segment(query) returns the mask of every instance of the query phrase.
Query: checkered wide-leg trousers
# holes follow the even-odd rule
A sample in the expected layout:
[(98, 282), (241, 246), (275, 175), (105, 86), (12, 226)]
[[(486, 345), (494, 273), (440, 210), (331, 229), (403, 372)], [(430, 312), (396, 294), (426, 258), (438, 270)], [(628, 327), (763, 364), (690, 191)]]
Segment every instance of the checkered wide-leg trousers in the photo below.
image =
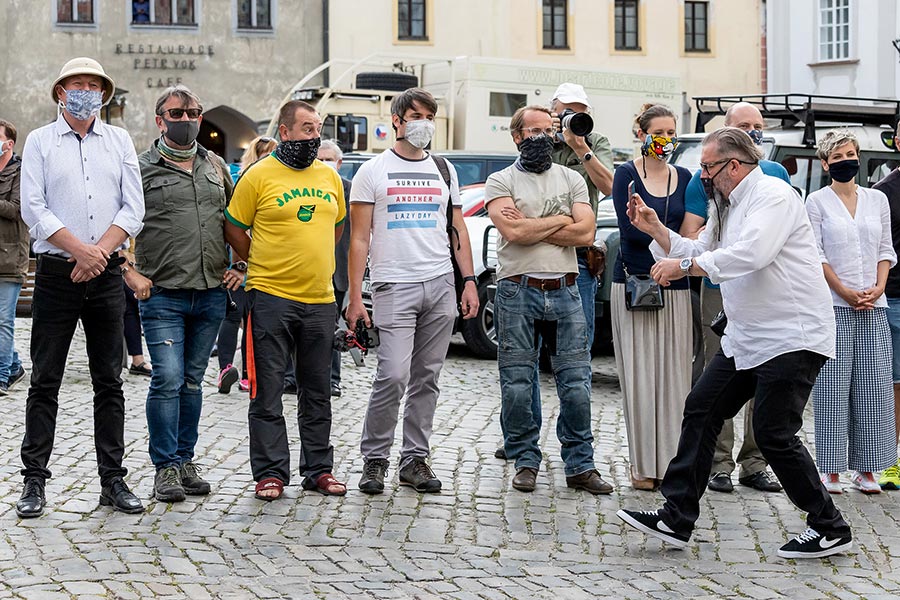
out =
[(859, 311), (848, 307), (834, 306), (836, 324), (836, 358), (828, 360), (821, 370), (813, 389), (813, 401), (815, 420), (816, 461), (820, 473), (840, 473), (849, 469), (873, 472), (882, 470), (897, 463), (892, 378), (892, 343), (885, 307)]

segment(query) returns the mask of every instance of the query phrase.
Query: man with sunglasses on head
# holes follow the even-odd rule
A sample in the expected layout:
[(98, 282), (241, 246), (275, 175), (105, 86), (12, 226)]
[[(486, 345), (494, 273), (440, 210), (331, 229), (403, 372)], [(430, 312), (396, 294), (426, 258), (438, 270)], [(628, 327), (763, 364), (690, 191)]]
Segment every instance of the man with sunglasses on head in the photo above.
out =
[(294, 99), (280, 107), (278, 119), (279, 144), (272, 153), (245, 169), (237, 184), (230, 204), (226, 210), (226, 239), (237, 257), (248, 262), (246, 289), (248, 293), (247, 348), (250, 388), (249, 426), (251, 471), (256, 482), (255, 497), (268, 501), (280, 498), (291, 477), (290, 452), (283, 410), (284, 376), (290, 354), (293, 360), (298, 388), (298, 421), (300, 437), (300, 470), (303, 488), (327, 495), (344, 495), (347, 487), (333, 476), (334, 450), (330, 442), (332, 420), (330, 378), (336, 316), (335, 297), (332, 278), (335, 268), (334, 248), (342, 233), (346, 212), (342, 181), (337, 172), (316, 158), (321, 142), (322, 121), (313, 105)]
[[(737, 458), (740, 465), (739, 484), (766, 492), (777, 492), (782, 489), (777, 480), (767, 472), (767, 463), (754, 440), (752, 416), (754, 403), (752, 399), (747, 405), (744, 420), (744, 437)], [(727, 419), (717, 440), (715, 455), (708, 484), (710, 490), (727, 493), (733, 492), (732, 473), (736, 466), (732, 454), (735, 441), (733, 419)], [(707, 221), (709, 200), (702, 184), (701, 171), (697, 170), (689, 183), (685, 195), (685, 216), (679, 233), (684, 237), (695, 239)], [(709, 364), (720, 347), (719, 337), (709, 326), (722, 309), (722, 300), (719, 287), (704, 276), (700, 294), (705, 364)], [(758, 108), (746, 102), (739, 102), (729, 107), (725, 114), (725, 126), (738, 128), (746, 132), (757, 146), (761, 146), (765, 122)], [(759, 161), (760, 170), (766, 175), (776, 177), (790, 184), (790, 178), (786, 169), (779, 163), (763, 159)]]
[[(54, 122), (31, 132), (25, 143), (21, 173), (21, 205), (23, 221), (28, 225), (37, 257), (31, 342), (32, 376), (25, 411), (25, 433), (22, 445), (24, 490), (15, 510), (23, 518), (41, 516), (45, 505), (45, 483), (52, 473), (46, 468), (53, 449), (60, 388), (73, 335), (80, 319), (84, 333), (93, 390), (94, 441), (101, 484), (100, 503), (126, 513), (142, 513), (143, 506), (124, 481), (124, 400), (122, 380), (124, 294), (118, 251), (126, 248), (126, 241), (141, 232), (144, 210), (140, 173), (132, 139), (125, 130), (101, 122), (100, 109), (112, 99), (116, 85), (97, 61), (82, 56), (66, 63), (51, 86), (51, 97), (61, 111)], [(86, 459), (82, 454), (68, 455), (70, 461)]]
[(852, 547), (851, 531), (819, 478), (815, 464), (797, 434), (802, 425), (803, 412), (818, 374), (826, 360), (835, 356), (835, 331), (831, 294), (825, 280), (812, 227), (795, 190), (778, 178), (766, 176), (758, 166), (763, 153), (743, 130), (727, 126), (705, 136), (701, 157), (702, 181), (708, 197), (713, 198), (709, 222), (696, 241), (667, 230), (636, 194), (629, 202), (628, 215), (633, 225), (653, 238), (650, 249), (659, 260), (651, 269), (652, 277), (663, 286), (688, 275), (705, 276), (719, 285), (728, 322), (719, 349), (686, 399), (678, 452), (670, 463), (660, 488), (666, 503), (657, 511), (620, 510), (617, 515), (631, 526), (680, 548), (687, 545), (699, 515), (699, 501), (706, 488), (718, 435), (724, 423), (754, 396), (753, 423), (757, 444), (793, 502), (807, 514), (808, 529), (777, 550), (782, 558), (817, 558), (847, 551)]
[(135, 240), (135, 264), (123, 266), (125, 281), (139, 302), (143, 328), (153, 367), (146, 403), (150, 458), (155, 468), (154, 497), (161, 502), (181, 502), (188, 495), (206, 495), (211, 487), (200, 475), (194, 460), (202, 402), (202, 384), (212, 346), (227, 309), (227, 287), (234, 290), (243, 281), (243, 273), (230, 269), (224, 238), (224, 211), (232, 190), (232, 180), (223, 160), (196, 142), (203, 116), (199, 98), (183, 84), (165, 89), (155, 104), (155, 120), (161, 136), (139, 157), (145, 201), (144, 227)]
[[(440, 492), (442, 485), (428, 464), (433, 420), (439, 393), (438, 382), (458, 312), (450, 252), (454, 253), (465, 281), (460, 302), (463, 319), (478, 315), (478, 299), (469, 239), (463, 216), (455, 168), (444, 159), (432, 156), (426, 151), (435, 133), (436, 99), (426, 90), (414, 87), (392, 98), (391, 119), (397, 138), (392, 148), (362, 165), (354, 178), (351, 196), (351, 235), (349, 255), (346, 321), (352, 329), (360, 320), (380, 331), (377, 369), (364, 422), (360, 449), (365, 462), (358, 489), (368, 494), (382, 494), (401, 401), (405, 397), (403, 443), (400, 453), (399, 482), (425, 494)], [(370, 320), (362, 300), (362, 284), (368, 256), (371, 276), (373, 312)], [(448, 237), (448, 211), (452, 211), (451, 217), (454, 230)]]

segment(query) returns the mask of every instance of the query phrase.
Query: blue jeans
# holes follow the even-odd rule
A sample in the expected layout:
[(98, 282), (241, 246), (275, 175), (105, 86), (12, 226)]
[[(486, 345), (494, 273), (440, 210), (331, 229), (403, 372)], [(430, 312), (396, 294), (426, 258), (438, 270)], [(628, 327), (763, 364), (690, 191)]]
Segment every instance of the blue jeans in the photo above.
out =
[(498, 337), (498, 360), (501, 389), (501, 425), (507, 457), (514, 460), (517, 469), (525, 467), (538, 469), (542, 458), (538, 443), (540, 430), (532, 408), (534, 383), (539, 350), (539, 338), (543, 338), (547, 343), (560, 401), (560, 415), (556, 426), (567, 477), (594, 469), (590, 412), (591, 394), (591, 373), (584, 314), (577, 285), (564, 286), (557, 290), (545, 291), (527, 286), (527, 277), (523, 281), (519, 284), (506, 279), (499, 282), (495, 301)]
[[(597, 289), (597, 278), (591, 275), (587, 270), (586, 259), (579, 257), (578, 262), (579, 269), (576, 281), (585, 317), (588, 349), (592, 348), (595, 326), (595, 300)], [(540, 430), (542, 419), (541, 399), (538, 367), (536, 367), (532, 393), (532, 412), (539, 431)]]
[(226, 291), (222, 288), (203, 290), (173, 290), (153, 287), (151, 297), (139, 303), (145, 338), (153, 366), (146, 404), (150, 458), (157, 469), (180, 465), (193, 459), (202, 404), (202, 380), (208, 364), (210, 353), (226, 311)]
[(0, 381), (7, 381), (11, 374), (17, 373), (22, 366), (14, 346), (14, 332), (16, 305), (22, 284), (17, 282), (0, 282)]

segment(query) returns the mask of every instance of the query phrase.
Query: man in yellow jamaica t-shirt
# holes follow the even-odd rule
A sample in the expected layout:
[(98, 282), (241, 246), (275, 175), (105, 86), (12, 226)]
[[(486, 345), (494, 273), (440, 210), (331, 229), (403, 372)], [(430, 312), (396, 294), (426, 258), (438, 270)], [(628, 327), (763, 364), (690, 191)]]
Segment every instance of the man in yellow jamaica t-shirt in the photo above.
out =
[(282, 404), (284, 374), (289, 356), (293, 357), (298, 385), (302, 485), (306, 489), (315, 489), (324, 494), (345, 495), (347, 486), (333, 478), (333, 447), (330, 443), (331, 418), (330, 371), (336, 309), (332, 278), (335, 266), (334, 245), (341, 235), (346, 212), (342, 182), (337, 172), (315, 158), (320, 144), (321, 121), (313, 106), (301, 101), (290, 101), (280, 109), (278, 131), (280, 142), (275, 151), (246, 170), (238, 182), (226, 214), (226, 238), (236, 254), (249, 262), (246, 287), (249, 297), (247, 360), (251, 386), (249, 415), (250, 459), (258, 499), (271, 500), (279, 497), (290, 478), (290, 454)]

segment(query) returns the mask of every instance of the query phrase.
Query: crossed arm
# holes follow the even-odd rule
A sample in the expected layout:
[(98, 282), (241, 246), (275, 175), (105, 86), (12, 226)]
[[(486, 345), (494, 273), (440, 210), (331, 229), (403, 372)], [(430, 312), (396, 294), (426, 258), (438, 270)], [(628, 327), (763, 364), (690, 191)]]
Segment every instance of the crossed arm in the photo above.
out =
[(543, 217), (527, 217), (517, 209), (511, 196), (493, 199), (488, 205), (489, 216), (503, 237), (510, 242), (522, 245), (533, 245), (540, 242), (550, 243), (560, 246), (589, 246), (594, 242), (595, 228), (593, 213), (589, 204), (580, 202), (573, 205), (572, 216), (558, 215)]

